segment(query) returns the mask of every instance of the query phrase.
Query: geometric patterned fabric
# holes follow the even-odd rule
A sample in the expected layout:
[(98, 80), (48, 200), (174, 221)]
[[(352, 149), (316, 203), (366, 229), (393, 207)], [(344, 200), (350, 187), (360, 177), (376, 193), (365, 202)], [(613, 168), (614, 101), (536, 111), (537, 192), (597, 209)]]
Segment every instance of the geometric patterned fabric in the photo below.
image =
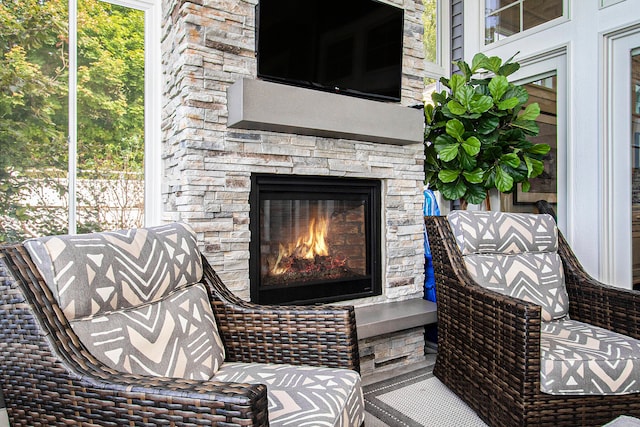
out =
[(138, 374), (194, 379), (207, 379), (213, 376), (223, 362), (225, 355), (205, 286), (199, 282), (203, 274), (202, 261), (193, 230), (184, 224), (173, 223), (163, 226), (69, 236), (53, 236), (29, 240), (24, 244), (80, 340), (95, 357), (107, 365), (119, 371)]
[(541, 392), (559, 395), (610, 395), (636, 393), (640, 392), (640, 341), (618, 333), (573, 320), (562, 320), (550, 322), (543, 322), (541, 333)]
[(565, 287), (562, 263), (557, 252), (558, 243), (556, 223), (550, 215), (521, 214), (478, 211), (453, 211), (447, 217), (470, 274), (478, 284), (487, 288), (540, 305), (542, 309), (541, 342), (541, 392), (557, 395), (585, 395), (624, 394), (640, 392), (640, 341), (608, 330), (568, 319), (569, 302)]
[(342, 427), (353, 427), (360, 426), (364, 420), (364, 404), (359, 373), (345, 369), (298, 366), (283, 364), (262, 364), (226, 362), (212, 379), (217, 381), (248, 383), (254, 384), (258, 383), (267, 385), (269, 408), (269, 423), (271, 427), (314, 427), (319, 426)]
[(565, 318), (568, 313), (569, 303), (564, 280), (564, 273), (561, 260), (557, 252), (558, 244), (556, 223), (550, 215), (521, 214), (481, 211), (465, 211), (455, 210), (447, 216), (469, 273), (478, 284), (494, 291), (540, 305), (542, 310), (542, 321), (548, 321)]

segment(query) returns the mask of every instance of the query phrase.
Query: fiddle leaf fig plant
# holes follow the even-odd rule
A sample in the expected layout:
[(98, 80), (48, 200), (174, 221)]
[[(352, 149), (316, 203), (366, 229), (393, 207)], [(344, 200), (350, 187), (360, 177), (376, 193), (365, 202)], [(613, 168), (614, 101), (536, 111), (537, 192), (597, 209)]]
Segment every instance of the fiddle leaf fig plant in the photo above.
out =
[(497, 57), (488, 57), (481, 53), (474, 55), (471, 65), (461, 60), (455, 63), (462, 72), (439, 80), (448, 89), (431, 94), (433, 103), (425, 103), (425, 166), (426, 181), (432, 189), (439, 191), (446, 200), (462, 199), (469, 203), (480, 204), (487, 196), (487, 190), (494, 188), (503, 193), (511, 193), (520, 182), (524, 192), (530, 189), (529, 179), (540, 175), (544, 169), (543, 159), (550, 149), (549, 144), (535, 144), (527, 139), (538, 134), (539, 130), (536, 120), (540, 113), (539, 103), (527, 104), (529, 96), (525, 87), (508, 82), (507, 77), (519, 69), (520, 65), (511, 58), (504, 63)]

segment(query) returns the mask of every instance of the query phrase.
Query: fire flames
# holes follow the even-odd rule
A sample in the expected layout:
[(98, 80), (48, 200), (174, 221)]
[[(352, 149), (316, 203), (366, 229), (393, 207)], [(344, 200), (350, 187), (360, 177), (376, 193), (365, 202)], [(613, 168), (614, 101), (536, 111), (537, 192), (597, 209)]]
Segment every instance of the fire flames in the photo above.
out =
[(346, 257), (342, 256), (331, 256), (329, 246), (327, 242), (328, 222), (328, 218), (312, 218), (309, 222), (308, 231), (294, 242), (287, 244), (287, 245), (280, 243), (278, 255), (270, 270), (270, 274), (275, 275), (281, 275), (286, 273), (299, 272), (309, 273), (317, 271), (324, 271), (344, 267), (346, 263)]

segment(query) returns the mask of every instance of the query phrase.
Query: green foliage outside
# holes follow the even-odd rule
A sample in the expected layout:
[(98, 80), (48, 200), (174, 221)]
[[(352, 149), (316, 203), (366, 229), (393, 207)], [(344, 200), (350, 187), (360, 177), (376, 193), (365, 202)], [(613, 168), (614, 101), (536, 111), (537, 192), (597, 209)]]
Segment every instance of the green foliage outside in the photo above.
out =
[[(0, 241), (17, 241), (36, 235), (67, 233), (68, 105), (68, 21), (67, 2), (59, 0), (9, 0), (0, 3)], [(123, 213), (138, 204), (143, 172), (144, 80), (144, 16), (142, 12), (94, 0), (79, 1), (78, 22), (78, 180), (83, 183), (78, 192), (78, 232), (85, 232), (110, 227), (127, 226), (123, 222), (131, 221)]]
[(446, 200), (464, 199), (467, 203), (480, 204), (487, 197), (487, 190), (494, 188), (503, 193), (511, 193), (517, 183), (521, 183), (523, 192), (530, 189), (529, 180), (543, 173), (543, 158), (550, 150), (549, 144), (535, 144), (527, 139), (538, 134), (539, 128), (535, 121), (541, 111), (537, 103), (527, 104), (529, 97), (526, 88), (509, 82), (506, 78), (520, 68), (519, 64), (510, 59), (504, 63), (500, 58), (476, 54), (470, 65), (463, 61), (456, 62), (462, 73), (453, 75), (450, 79), (440, 78), (441, 83), (450, 90), (432, 94), (433, 104), (425, 104), (425, 167), (426, 181), (432, 189), (440, 191)]

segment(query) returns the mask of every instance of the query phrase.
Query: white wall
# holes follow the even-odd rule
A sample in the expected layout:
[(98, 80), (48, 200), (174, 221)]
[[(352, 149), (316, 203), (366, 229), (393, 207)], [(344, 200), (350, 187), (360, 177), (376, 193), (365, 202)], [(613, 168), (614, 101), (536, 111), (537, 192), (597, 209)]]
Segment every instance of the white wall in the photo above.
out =
[[(600, 255), (616, 244), (619, 254), (630, 253), (630, 239), (626, 242), (614, 243), (612, 221), (613, 207), (605, 208), (604, 203), (612, 200), (604, 189), (613, 172), (605, 157), (606, 125), (603, 119), (606, 109), (605, 41), (612, 32), (640, 23), (640, 0), (566, 0), (567, 16), (539, 30), (535, 29), (488, 46), (482, 46), (483, 35), (481, 26), (484, 8), (482, 0), (464, 0), (465, 40), (464, 47), (465, 59), (470, 60), (477, 51), (507, 59), (519, 51), (516, 58), (524, 67), (515, 78), (524, 78), (536, 73), (547, 64), (560, 63), (558, 100), (565, 94), (566, 127), (559, 131), (559, 146), (563, 146), (564, 159), (559, 159), (560, 176), (558, 209), (560, 228), (568, 239), (581, 262), (591, 274), (605, 281), (611, 281), (614, 277), (611, 258)], [(630, 192), (626, 193), (629, 205), (616, 207), (630, 212)], [(630, 287), (630, 283), (617, 283), (618, 287)], [(630, 220), (626, 225), (630, 236)]]

